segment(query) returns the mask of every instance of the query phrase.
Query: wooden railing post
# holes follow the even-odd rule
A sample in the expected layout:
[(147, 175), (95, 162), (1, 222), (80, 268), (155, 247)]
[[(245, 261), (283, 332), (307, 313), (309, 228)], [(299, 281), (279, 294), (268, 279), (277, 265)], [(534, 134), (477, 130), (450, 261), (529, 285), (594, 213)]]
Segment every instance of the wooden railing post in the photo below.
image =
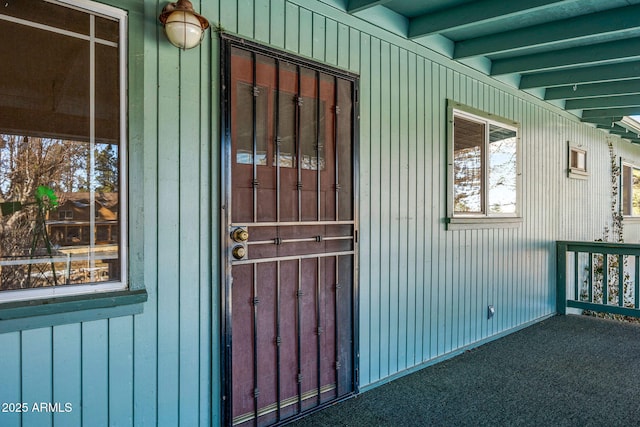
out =
[(567, 287), (566, 278), (566, 270), (567, 244), (564, 242), (557, 242), (556, 247), (556, 257), (557, 261), (556, 272), (556, 312), (561, 315), (566, 315), (567, 300), (566, 302), (566, 285)]

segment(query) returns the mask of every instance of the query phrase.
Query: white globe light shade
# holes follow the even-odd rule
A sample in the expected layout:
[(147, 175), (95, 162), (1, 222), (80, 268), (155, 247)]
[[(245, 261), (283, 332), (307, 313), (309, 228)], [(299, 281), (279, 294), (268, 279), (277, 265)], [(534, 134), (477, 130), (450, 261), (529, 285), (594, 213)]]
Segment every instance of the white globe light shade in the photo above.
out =
[(204, 31), (197, 17), (190, 13), (183, 11), (175, 11), (168, 16), (164, 27), (167, 37), (172, 44), (177, 47), (183, 49), (190, 49), (199, 45), (203, 37)]

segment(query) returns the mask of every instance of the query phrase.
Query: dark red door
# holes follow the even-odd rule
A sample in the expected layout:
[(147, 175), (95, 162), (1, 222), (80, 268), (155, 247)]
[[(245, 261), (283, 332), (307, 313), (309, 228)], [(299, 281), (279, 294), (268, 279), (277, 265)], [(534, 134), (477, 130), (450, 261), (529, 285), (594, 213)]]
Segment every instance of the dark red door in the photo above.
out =
[(354, 142), (355, 80), (348, 76), (260, 49), (228, 42), (226, 46), (225, 107), (227, 143), (225, 147), (227, 260), (225, 325), (228, 378), (225, 392), (228, 423), (235, 425), (267, 425), (277, 423), (337, 400), (355, 391), (354, 325), (356, 238), (354, 168)]

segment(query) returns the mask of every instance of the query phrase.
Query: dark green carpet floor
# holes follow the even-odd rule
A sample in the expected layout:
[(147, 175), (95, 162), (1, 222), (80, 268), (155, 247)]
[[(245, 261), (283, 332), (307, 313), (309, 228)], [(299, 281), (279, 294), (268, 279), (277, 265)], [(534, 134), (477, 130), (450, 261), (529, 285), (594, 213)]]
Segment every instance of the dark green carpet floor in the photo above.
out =
[(443, 362), (374, 389), (291, 424), (290, 426), (564, 426), (640, 426), (640, 325), (623, 323), (580, 316), (557, 316)]

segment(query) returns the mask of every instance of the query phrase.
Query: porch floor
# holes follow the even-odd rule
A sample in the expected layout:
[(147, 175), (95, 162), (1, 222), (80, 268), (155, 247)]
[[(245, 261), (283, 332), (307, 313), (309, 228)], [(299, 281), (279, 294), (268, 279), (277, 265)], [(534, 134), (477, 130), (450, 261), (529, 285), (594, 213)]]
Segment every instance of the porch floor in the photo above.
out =
[(568, 315), (553, 317), (517, 332), (369, 391), (291, 424), (290, 426), (556, 426), (640, 426), (640, 325), (604, 320), (583, 316)]

